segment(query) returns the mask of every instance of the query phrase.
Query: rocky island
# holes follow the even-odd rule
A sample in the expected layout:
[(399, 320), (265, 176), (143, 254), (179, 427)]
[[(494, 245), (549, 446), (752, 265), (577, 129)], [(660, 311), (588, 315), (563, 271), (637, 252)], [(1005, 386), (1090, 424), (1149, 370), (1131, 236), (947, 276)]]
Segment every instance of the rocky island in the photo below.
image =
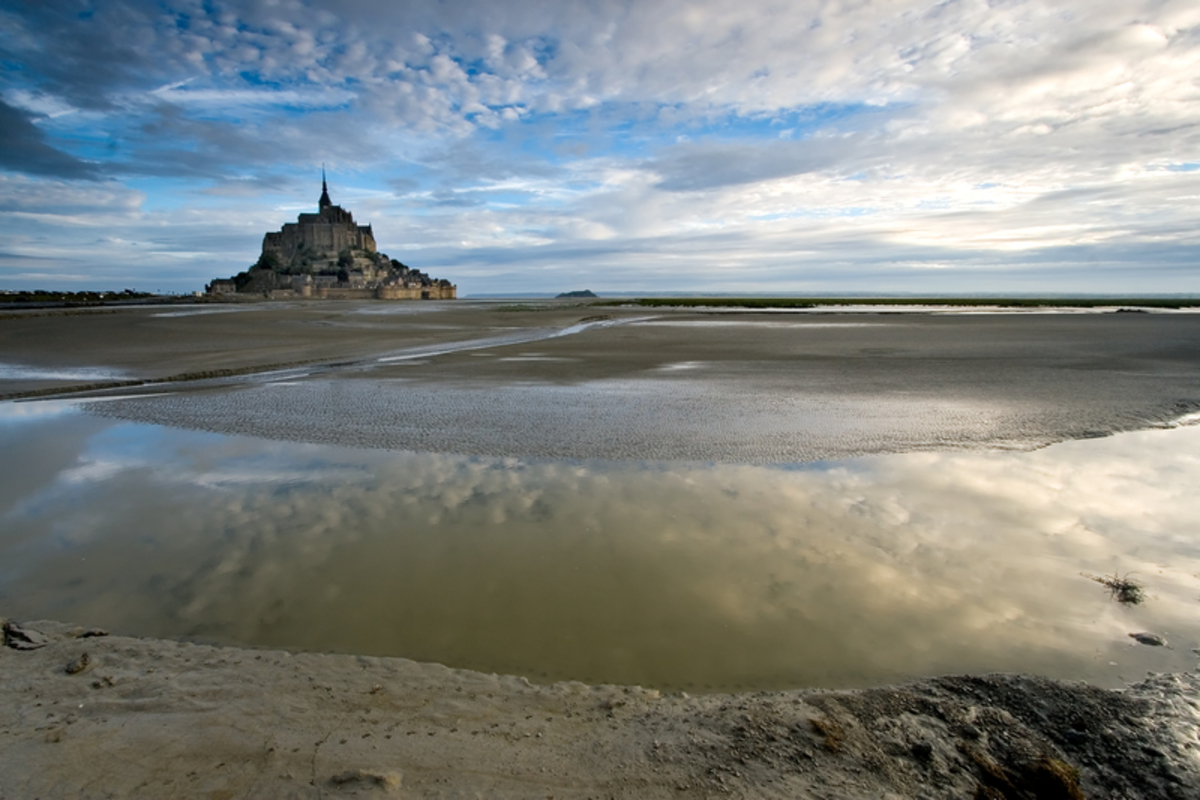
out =
[(296, 223), (286, 223), (280, 231), (265, 233), (260, 257), (254, 265), (232, 278), (213, 280), (206, 288), (207, 294), (216, 296), (259, 295), (274, 298), (371, 299), (401, 300), (410, 299), (456, 299), (456, 287), (447, 280), (433, 278), (378, 251), (371, 225), (357, 225), (350, 211), (331, 203), (324, 172), (317, 213), (300, 214)]

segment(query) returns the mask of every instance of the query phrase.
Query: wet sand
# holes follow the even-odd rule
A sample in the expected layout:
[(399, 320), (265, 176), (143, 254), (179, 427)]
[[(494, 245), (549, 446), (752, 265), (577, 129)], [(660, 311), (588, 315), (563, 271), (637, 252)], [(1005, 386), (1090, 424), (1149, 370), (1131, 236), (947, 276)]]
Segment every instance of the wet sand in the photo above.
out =
[[(329, 302), (325, 303), (247, 303), (220, 305), (133, 307), (16, 312), (0, 315), (0, 363), (51, 369), (86, 368), (102, 364), (129, 380), (159, 380), (183, 374), (211, 371), (268, 369), (271, 365), (359, 359), (403, 347), (439, 344), (475, 336), (476, 332), (534, 326), (528, 315), (467, 304), (357, 304)], [(0, 372), (0, 396), (54, 387), (71, 388), (88, 381), (7, 379)], [(578, 318), (576, 310), (566, 309), (566, 319)]]
[[(109, 311), (0, 320), (0, 364), (60, 369), (103, 368), (127, 378), (119, 390), (141, 398), (103, 405), (102, 413), (153, 423), (281, 439), (467, 455), (782, 463), (928, 449), (1032, 448), (1058, 441), (1157, 426), (1200, 408), (1200, 313), (742, 313), (600, 307), (560, 302), (531, 304), (276, 304)], [(6, 379), (0, 371), (0, 396), (86, 387), (88, 380)]]

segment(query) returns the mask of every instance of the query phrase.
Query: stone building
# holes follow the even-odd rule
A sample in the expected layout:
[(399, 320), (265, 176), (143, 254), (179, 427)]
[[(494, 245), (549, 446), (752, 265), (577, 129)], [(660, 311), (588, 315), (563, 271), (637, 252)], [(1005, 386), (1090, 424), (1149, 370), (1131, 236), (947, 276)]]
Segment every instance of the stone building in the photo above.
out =
[(286, 223), (280, 231), (265, 234), (259, 261), (248, 270), (228, 279), (216, 279), (206, 287), (209, 295), (256, 294), (277, 298), (300, 297), (355, 299), (456, 299), (456, 287), (447, 280), (434, 279), (378, 252), (371, 225), (358, 225), (350, 212), (331, 202), (323, 170), (321, 195), (318, 202), (318, 212), (300, 214), (296, 223)]
[(339, 254), (347, 252), (377, 253), (377, 249), (371, 225), (357, 225), (350, 212), (332, 203), (323, 171), (321, 193), (316, 214), (300, 214), (296, 223), (286, 223), (280, 231), (265, 234), (262, 247), (263, 256), (274, 260), (278, 268), (291, 269), (327, 266), (337, 269)]

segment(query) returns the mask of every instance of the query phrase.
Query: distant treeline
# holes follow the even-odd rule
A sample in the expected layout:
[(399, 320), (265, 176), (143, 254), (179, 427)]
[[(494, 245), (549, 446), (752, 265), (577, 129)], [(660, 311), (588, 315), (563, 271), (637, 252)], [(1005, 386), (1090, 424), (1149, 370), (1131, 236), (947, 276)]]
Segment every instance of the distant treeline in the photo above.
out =
[(79, 291), (75, 292), (38, 290), (26, 291), (0, 291), (0, 303), (37, 303), (98, 304), (108, 302), (152, 298), (154, 294), (126, 289), (120, 292), (110, 291)]
[(865, 306), (926, 306), (973, 307), (978, 306), (1023, 308), (1054, 307), (1092, 308), (1099, 307), (1184, 308), (1200, 307), (1200, 299), (1159, 298), (915, 298), (716, 298), (648, 298), (606, 301), (594, 305), (635, 305), (649, 307), (687, 307), (778, 308), (799, 309), (846, 305)]

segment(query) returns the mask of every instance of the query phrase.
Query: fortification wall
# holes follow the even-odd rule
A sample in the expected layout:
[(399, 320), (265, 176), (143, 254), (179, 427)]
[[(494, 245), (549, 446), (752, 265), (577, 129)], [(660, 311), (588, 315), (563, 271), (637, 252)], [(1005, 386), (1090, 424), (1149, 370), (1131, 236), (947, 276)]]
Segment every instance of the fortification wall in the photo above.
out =
[(362, 288), (363, 289), (345, 288), (331, 288), (319, 287), (312, 290), (312, 296), (323, 299), (358, 300), (375, 299), (376, 295), (375, 290)]
[(387, 285), (378, 287), (376, 296), (380, 299), (389, 300), (418, 299), (456, 299), (456, 286), (443, 287), (436, 284), (429, 286), (410, 287), (391, 285)]

